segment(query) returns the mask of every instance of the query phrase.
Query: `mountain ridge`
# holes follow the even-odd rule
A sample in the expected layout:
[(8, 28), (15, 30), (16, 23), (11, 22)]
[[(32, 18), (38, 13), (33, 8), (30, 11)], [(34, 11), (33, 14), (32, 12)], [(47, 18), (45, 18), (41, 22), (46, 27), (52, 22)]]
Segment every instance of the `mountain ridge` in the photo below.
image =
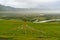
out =
[[(56, 10), (58, 9), (53, 9), (43, 8), (45, 9), (41, 8), (16, 8), (8, 6), (2, 5), (0, 3), (0, 11), (36, 11), (47, 10)], [(59, 8), (58, 10), (60, 10)]]

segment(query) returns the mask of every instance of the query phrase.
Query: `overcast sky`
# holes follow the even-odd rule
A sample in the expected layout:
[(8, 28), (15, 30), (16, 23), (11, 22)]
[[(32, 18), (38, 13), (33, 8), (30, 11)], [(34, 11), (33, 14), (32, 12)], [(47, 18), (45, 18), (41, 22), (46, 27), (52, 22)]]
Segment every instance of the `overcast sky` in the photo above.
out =
[(43, 8), (55, 9), (60, 9), (60, 0), (0, 0), (0, 4), (7, 6), (9, 6), (17, 8), (40, 8), (45, 9)]

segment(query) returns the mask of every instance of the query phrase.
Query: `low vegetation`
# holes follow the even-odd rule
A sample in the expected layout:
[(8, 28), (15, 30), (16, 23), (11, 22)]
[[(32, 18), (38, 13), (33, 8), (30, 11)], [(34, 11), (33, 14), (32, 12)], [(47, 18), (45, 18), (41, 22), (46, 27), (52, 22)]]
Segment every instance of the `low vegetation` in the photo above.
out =
[(23, 26), (24, 28), (24, 22), (21, 20), (0, 20), (0, 37), (7, 38), (12, 38), (8, 40), (60, 40), (60, 23), (56, 22), (44, 23), (35, 24), (31, 22), (27, 22), (27, 25), (26, 30), (22, 29)]

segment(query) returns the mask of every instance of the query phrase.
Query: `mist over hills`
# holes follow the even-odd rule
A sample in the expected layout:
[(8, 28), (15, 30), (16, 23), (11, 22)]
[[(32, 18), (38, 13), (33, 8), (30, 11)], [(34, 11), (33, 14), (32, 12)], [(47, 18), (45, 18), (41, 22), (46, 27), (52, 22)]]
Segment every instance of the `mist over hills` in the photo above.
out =
[[(38, 8), (14, 8), (9, 6), (0, 5), (0, 18), (5, 18), (5, 17), (8, 18), (9, 17), (9, 18), (18, 18), (21, 17), (24, 18), (24, 17), (38, 17), (38, 16), (59, 16), (60, 17), (59, 13), (60, 14), (59, 11), (54, 11), (52, 12), (52, 10), (49, 11), (49, 9), (38, 9)], [(50, 11), (51, 11), (51, 12)], [(55, 13), (56, 13), (56, 14)], [(58, 14), (57, 13), (58, 13)], [(53, 15), (52, 15), (53, 14)], [(56, 15), (57, 14), (57, 15)]]
[(0, 11), (7, 11), (14, 10), (14, 8), (2, 5), (0, 5)]
[(2, 5), (0, 3), (0, 11), (47, 11), (56, 10), (60, 10), (60, 9), (55, 9), (43, 8), (16, 8), (8, 6)]
[[(33, 15), (25, 12), (23, 11), (31, 11), (36, 9), (32, 9), (24, 8), (15, 8), (7, 6), (1, 5), (0, 6), (0, 16), (4, 16), (2, 17), (7, 16), (20, 16), (29, 15), (27, 16), (31, 15)], [(33, 16), (35, 14), (34, 12)]]
[(25, 8), (15, 8), (8, 6), (0, 5), (0, 11), (20, 11), (29, 10)]
[(38, 8), (14, 8), (9, 6), (5, 6), (0, 4), (0, 11), (35, 11), (46, 10), (50, 10), (45, 8), (44, 9)]
[(40, 14), (56, 14), (54, 13), (59, 14), (60, 14), (60, 10), (55, 9), (55, 11), (53, 8), (53, 10), (46, 8), (42, 9), (38, 8), (16, 8), (8, 6), (5, 6), (0, 4), (0, 14), (2, 10), (2, 13), (15, 13), (13, 14), (17, 13), (26, 15), (29, 14), (29, 15), (32, 14), (36, 14), (37, 12), (38, 16)]

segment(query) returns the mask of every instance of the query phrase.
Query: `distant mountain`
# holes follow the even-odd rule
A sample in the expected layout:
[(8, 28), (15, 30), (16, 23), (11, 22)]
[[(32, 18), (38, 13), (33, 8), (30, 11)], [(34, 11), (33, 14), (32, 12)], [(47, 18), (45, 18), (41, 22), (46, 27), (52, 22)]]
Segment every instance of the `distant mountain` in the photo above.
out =
[(43, 11), (48, 10), (46, 11), (51, 10), (56, 10), (58, 9), (54, 9), (44, 8), (16, 8), (8, 6), (5, 6), (0, 4), (0, 11), (38, 11), (45, 10)]
[(16, 9), (8, 6), (0, 5), (0, 11), (11, 11)]
[[(9, 6), (5, 6), (0, 4), (0, 11), (32, 11), (32, 10), (40, 10), (40, 9), (37, 9), (37, 8), (35, 9), (35, 8), (14, 8)], [(41, 10), (42, 10), (42, 9)]]

